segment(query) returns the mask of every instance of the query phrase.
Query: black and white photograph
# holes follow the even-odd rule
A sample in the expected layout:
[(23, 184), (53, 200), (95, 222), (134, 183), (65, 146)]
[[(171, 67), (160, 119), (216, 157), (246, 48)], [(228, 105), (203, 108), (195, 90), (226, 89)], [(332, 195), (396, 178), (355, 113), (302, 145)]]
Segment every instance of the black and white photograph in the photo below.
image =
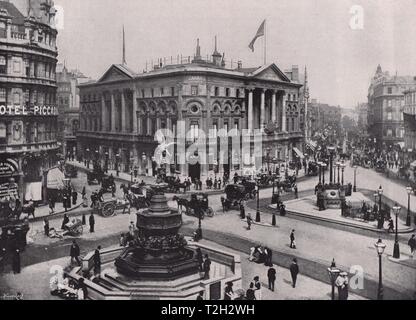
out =
[[(229, 315), (254, 316), (261, 301), (325, 301), (416, 300), (416, 1), (407, 0), (0, 0), (0, 301), (21, 300), (123, 300), (160, 301), (159, 319), (225, 316)], [(201, 307), (184, 307), (190, 300)]]

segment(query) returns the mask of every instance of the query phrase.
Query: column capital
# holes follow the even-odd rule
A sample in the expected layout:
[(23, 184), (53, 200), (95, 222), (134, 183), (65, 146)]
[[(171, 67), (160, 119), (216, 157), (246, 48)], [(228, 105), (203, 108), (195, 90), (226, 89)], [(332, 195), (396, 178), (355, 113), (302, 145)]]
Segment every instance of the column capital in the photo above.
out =
[(247, 90), (251, 93), (255, 90), (255, 87), (253, 86), (250, 86), (246, 87), (246, 89)]

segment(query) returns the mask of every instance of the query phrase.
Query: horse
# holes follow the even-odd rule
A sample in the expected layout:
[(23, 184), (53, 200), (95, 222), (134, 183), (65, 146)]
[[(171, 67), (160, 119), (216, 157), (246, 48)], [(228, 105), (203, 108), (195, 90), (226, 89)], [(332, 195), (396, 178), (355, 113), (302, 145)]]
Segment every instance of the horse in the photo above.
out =
[(185, 207), (186, 209), (189, 205), (189, 201), (186, 199), (180, 198), (176, 196), (174, 196), (173, 199), (173, 201), (176, 201), (178, 205), (178, 211), (182, 212), (182, 208)]

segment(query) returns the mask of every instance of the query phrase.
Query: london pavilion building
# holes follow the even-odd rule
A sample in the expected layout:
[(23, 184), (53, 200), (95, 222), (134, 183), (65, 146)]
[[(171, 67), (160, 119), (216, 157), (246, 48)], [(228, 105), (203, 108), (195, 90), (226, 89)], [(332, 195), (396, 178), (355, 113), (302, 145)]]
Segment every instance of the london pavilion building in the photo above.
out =
[(19, 197), (28, 200), (39, 201), (44, 200), (47, 184), (48, 171), (55, 166), (57, 161), (56, 155), (59, 147), (56, 138), (57, 125), (56, 92), (55, 70), (57, 61), (57, 48), (56, 43), (57, 31), (54, 26), (55, 11), (51, 0), (34, 0), (30, 1), (17, 0), (13, 1), (0, 1), (0, 198), (12, 193), (18, 193)]
[[(200, 129), (204, 132), (237, 129), (260, 129), (262, 133), (262, 152), (254, 154), (252, 147), (251, 156), (261, 157), (264, 165), (303, 157), (304, 137), (304, 113), (299, 102), (299, 93), (302, 85), (298, 83), (299, 76), (297, 66), (289, 72), (282, 72), (274, 63), (253, 68), (244, 68), (239, 61), (237, 68), (227, 68), (223, 56), (215, 49), (211, 59), (202, 59), (198, 40), (195, 57), (168, 64), (161, 60), (152, 70), (137, 74), (127, 68), (125, 64), (111, 66), (98, 81), (80, 85), (81, 112), (80, 121), (80, 129), (77, 135), (78, 149), (84, 159), (100, 160), (102, 165), (128, 172), (134, 168), (141, 174), (150, 174), (155, 171), (154, 152), (158, 145), (154, 135), (158, 129), (169, 129), (175, 134), (178, 130), (179, 123), (184, 123), (185, 132), (189, 133), (186, 148), (197, 138)], [(235, 172), (243, 173), (244, 162), (234, 161), (231, 149), (226, 163), (219, 164), (217, 155), (203, 152), (206, 161), (198, 161), (192, 163), (177, 161), (182, 154), (176, 145), (170, 171), (194, 178), (214, 173), (231, 175)], [(192, 152), (191, 156), (201, 157), (198, 153)]]

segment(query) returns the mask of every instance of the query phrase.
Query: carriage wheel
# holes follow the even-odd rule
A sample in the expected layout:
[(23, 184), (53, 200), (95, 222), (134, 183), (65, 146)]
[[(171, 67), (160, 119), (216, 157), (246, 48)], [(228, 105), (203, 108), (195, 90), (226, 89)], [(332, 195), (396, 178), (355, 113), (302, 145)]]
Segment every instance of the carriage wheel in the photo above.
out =
[(110, 217), (114, 215), (114, 212), (116, 208), (116, 205), (113, 203), (108, 203), (104, 205), (102, 209), (102, 216), (105, 217)]
[(81, 225), (79, 225), (74, 231), (77, 236), (79, 236), (83, 234), (83, 226)]
[(207, 207), (209, 208), (205, 211), (205, 215), (207, 215), (209, 217), (213, 217), (214, 215), (214, 211), (211, 207)]

